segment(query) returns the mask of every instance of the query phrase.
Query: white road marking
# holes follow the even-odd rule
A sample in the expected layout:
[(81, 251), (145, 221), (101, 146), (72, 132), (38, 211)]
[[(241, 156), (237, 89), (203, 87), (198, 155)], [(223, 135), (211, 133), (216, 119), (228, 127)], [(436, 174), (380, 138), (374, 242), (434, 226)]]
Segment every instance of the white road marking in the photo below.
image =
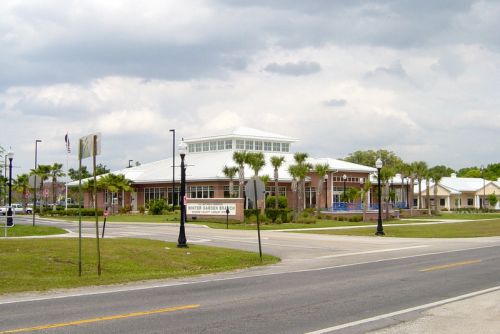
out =
[(414, 246), (398, 248), (384, 249), (367, 251), (338, 254), (322, 256), (317, 258), (318, 259), (332, 258), (348, 256), (355, 255), (370, 254), (375, 253), (379, 253), (404, 250), (411, 249), (413, 249), (429, 247), (429, 245), (417, 245), (419, 246)]
[(434, 307), (440, 306), (449, 303), (473, 297), (483, 294), (500, 290), (500, 286), (495, 287), (491, 288), (470, 293), (446, 299), (435, 302), (422, 305), (397, 311), (368, 318), (322, 329), (310, 332), (304, 334), (319, 334), (330, 333), (339, 330), (367, 323), (384, 319), (396, 316), (403, 314)]
[(178, 286), (197, 284), (202, 284), (216, 282), (250, 278), (257, 277), (275, 276), (280, 275), (297, 273), (321, 271), (367, 264), (384, 262), (432, 255), (443, 254), (490, 248), (499, 247), (499, 245), (490, 245), (492, 246), (477, 247), (455, 250), (427, 253), (407, 256), (384, 259), (333, 266), (319, 268), (307, 269), (283, 272), (267, 273), (261, 273), (239, 276), (197, 281), (181, 282), (173, 282), (148, 286), (131, 287), (111, 289), (107, 291), (100, 291), (77, 293), (65, 295), (57, 296), (39, 297), (6, 301), (0, 301), (0, 305), (36, 301), (67, 298), (93, 295), (97, 295), (132, 291), (136, 291)]

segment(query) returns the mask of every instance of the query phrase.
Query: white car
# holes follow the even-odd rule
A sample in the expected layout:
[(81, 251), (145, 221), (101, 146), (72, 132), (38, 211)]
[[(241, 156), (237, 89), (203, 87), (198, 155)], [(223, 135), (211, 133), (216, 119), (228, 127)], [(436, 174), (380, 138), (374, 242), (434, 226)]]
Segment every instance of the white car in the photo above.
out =
[[(16, 214), (21, 214), (25, 213), (28, 214), (32, 214), (33, 210), (31, 207), (27, 207), (25, 211), (22, 205), (17, 203), (13, 203), (12, 205), (12, 209), (15, 215)], [(0, 207), (0, 214), (5, 216), (8, 210), (8, 206), (2, 206), (4, 207)]]

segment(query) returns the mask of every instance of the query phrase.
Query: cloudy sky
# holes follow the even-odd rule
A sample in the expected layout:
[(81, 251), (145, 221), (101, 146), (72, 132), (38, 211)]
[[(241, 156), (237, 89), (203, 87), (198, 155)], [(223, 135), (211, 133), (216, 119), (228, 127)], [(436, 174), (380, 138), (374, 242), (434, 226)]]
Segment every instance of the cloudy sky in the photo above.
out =
[(240, 126), (247, 126), (301, 138), (295, 148), (315, 156), (344, 157), (356, 150), (384, 148), (393, 151), (407, 161), (424, 160), (430, 165), (445, 164), (454, 168), (498, 162), (500, 117), (500, 1), (429, 0), (417, 1), (242, 0), (124, 1), (80, 0), (1, 0), (0, 9), (0, 145), (15, 150), (15, 175), (33, 168), (35, 139), (39, 139), (39, 163), (66, 162), (64, 136), (68, 130), (73, 146), (69, 167), (77, 166), (75, 143), (79, 137), (95, 132), (102, 132), (102, 154), (97, 160), (114, 169), (125, 167), (130, 159), (145, 163), (172, 155), (171, 128), (176, 128), (178, 139)]

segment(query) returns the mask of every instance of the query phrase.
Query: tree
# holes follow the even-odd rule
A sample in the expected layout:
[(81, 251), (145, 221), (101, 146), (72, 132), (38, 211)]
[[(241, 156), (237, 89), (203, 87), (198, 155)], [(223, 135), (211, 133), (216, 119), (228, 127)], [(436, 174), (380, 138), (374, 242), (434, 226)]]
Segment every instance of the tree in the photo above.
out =
[[(313, 167), (318, 176), (317, 195), (316, 205), (317, 215), (319, 215), (320, 211), (320, 201), (322, 197), (322, 193), (325, 175), (327, 174), (330, 168), (329, 164), (327, 163), (323, 163), (325, 164), (317, 164)], [(325, 207), (327, 207), (327, 203), (325, 203)], [(327, 191), (326, 188), (325, 191)]]
[[(50, 177), (51, 169), (52, 165), (37, 165), (39, 166), (35, 169), (31, 169), (31, 175), (36, 175), (40, 180), (40, 193), (42, 196), (44, 182)], [(43, 206), (40, 206), (40, 211), (43, 212)]]
[(232, 167), (224, 166), (223, 170), (222, 171), (224, 175), (228, 178), (229, 178), (229, 197), (235, 197), (234, 190), (234, 186), (233, 181), (234, 177), (238, 171), (238, 167)]
[(56, 186), (57, 178), (60, 177), (64, 176), (65, 174), (62, 170), (63, 165), (59, 163), (54, 163), (50, 168), (50, 176), (52, 179), (52, 201), (54, 210), (55, 210), (56, 202), (57, 201)]
[[(72, 181), (75, 181), (80, 179), (79, 170), (77, 169), (70, 168), (68, 171), (68, 175)], [(81, 178), (84, 179), (88, 178), (92, 176), (88, 171), (86, 166), (82, 166), (80, 172), (81, 170)]]
[(363, 210), (363, 221), (367, 221), (367, 212), (369, 207), (368, 198), (367, 194), (368, 195), (370, 191), (371, 187), (371, 183), (369, 178), (366, 178), (366, 179), (361, 189), (361, 198)]
[(109, 170), (105, 165), (101, 164), (97, 164), (99, 165), (96, 165), (95, 174), (98, 175), (106, 174), (110, 172), (110, 168)]
[(294, 219), (296, 219), (299, 213), (303, 210), (304, 206), (304, 202), (303, 198), (305, 189), (305, 179), (308, 173), (312, 168), (312, 166), (306, 162), (308, 155), (307, 153), (302, 153), (298, 152), (294, 154), (295, 165), (289, 165), (289, 172), (297, 183), (296, 194), (296, 208), (297, 212)]
[[(102, 176), (98, 181), (98, 188), (107, 190), (110, 194), (117, 193), (118, 195), (118, 203), (123, 205), (123, 194), (120, 196), (121, 193), (125, 192), (129, 192), (132, 190), (131, 181), (125, 178), (124, 174), (113, 174), (109, 173), (109, 174)], [(108, 203), (105, 204), (114, 208), (113, 203)]]
[(449, 171), (447, 167), (442, 165), (438, 165), (433, 167), (429, 169), (430, 176), (433, 180), (434, 182), (434, 186), (433, 193), (435, 209), (435, 213), (438, 214), (440, 210), (438, 200), (438, 195), (437, 197), (439, 183), (443, 177), (448, 176), (449, 176)]
[(422, 161), (417, 161), (413, 163), (414, 172), (418, 183), (418, 196), (419, 201), (418, 206), (419, 209), (422, 209), (422, 198), (421, 185), (426, 176), (428, 168), (426, 162)]
[(270, 160), (271, 164), (274, 168), (274, 172), (275, 190), (275, 207), (277, 210), (279, 203), (278, 204), (279, 189), (278, 183), (279, 181), (279, 176), (278, 171), (280, 167), (281, 167), (285, 160), (286, 159), (282, 156), (272, 156)]
[(238, 168), (239, 184), (239, 198), (243, 198), (243, 191), (245, 179), (244, 174), (244, 168), (245, 164), (247, 161), (247, 154), (249, 154), (245, 151), (237, 151), (233, 153), (233, 161), (237, 164)]
[(17, 175), (17, 177), (13, 182), (13, 186), (14, 190), (22, 194), (22, 201), (24, 210), (26, 210), (27, 206), (27, 197), (29, 190), (30, 185), (29, 184), (29, 175), (27, 174), (20, 174), (22, 175)]
[(360, 151), (356, 151), (350, 154), (345, 158), (343, 160), (350, 162), (359, 164), (367, 166), (375, 166), (377, 158), (381, 159), (383, 163), (383, 167), (394, 168), (403, 162), (401, 158), (397, 156), (394, 152), (386, 150), (381, 149), (376, 151), (372, 150)]
[(498, 199), (495, 193), (488, 195), (488, 200), (490, 207), (494, 209), (495, 208), (497, 203), (498, 203)]

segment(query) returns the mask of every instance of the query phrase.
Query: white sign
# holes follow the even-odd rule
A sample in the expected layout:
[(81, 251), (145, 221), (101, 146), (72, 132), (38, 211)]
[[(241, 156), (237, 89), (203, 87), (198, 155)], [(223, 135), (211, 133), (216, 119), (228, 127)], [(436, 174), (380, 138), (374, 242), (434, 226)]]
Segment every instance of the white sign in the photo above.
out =
[[(101, 135), (102, 134), (99, 133), (95, 134), (91, 134), (85, 137), (80, 138), (81, 144), (80, 148), (81, 148), (80, 156), (82, 160), (83, 159), (96, 155), (100, 155), (101, 153)], [(96, 136), (96, 146), (94, 149), (94, 136)]]
[[(31, 188), (36, 188), (38, 189), (41, 185), (41, 178), (34, 175), (31, 175), (29, 178), (29, 184)], [(35, 177), (36, 179), (37, 184), (35, 184)]]
[(226, 215), (226, 209), (229, 209), (229, 215), (236, 215), (236, 203), (187, 203), (186, 206), (186, 211), (188, 215)]

